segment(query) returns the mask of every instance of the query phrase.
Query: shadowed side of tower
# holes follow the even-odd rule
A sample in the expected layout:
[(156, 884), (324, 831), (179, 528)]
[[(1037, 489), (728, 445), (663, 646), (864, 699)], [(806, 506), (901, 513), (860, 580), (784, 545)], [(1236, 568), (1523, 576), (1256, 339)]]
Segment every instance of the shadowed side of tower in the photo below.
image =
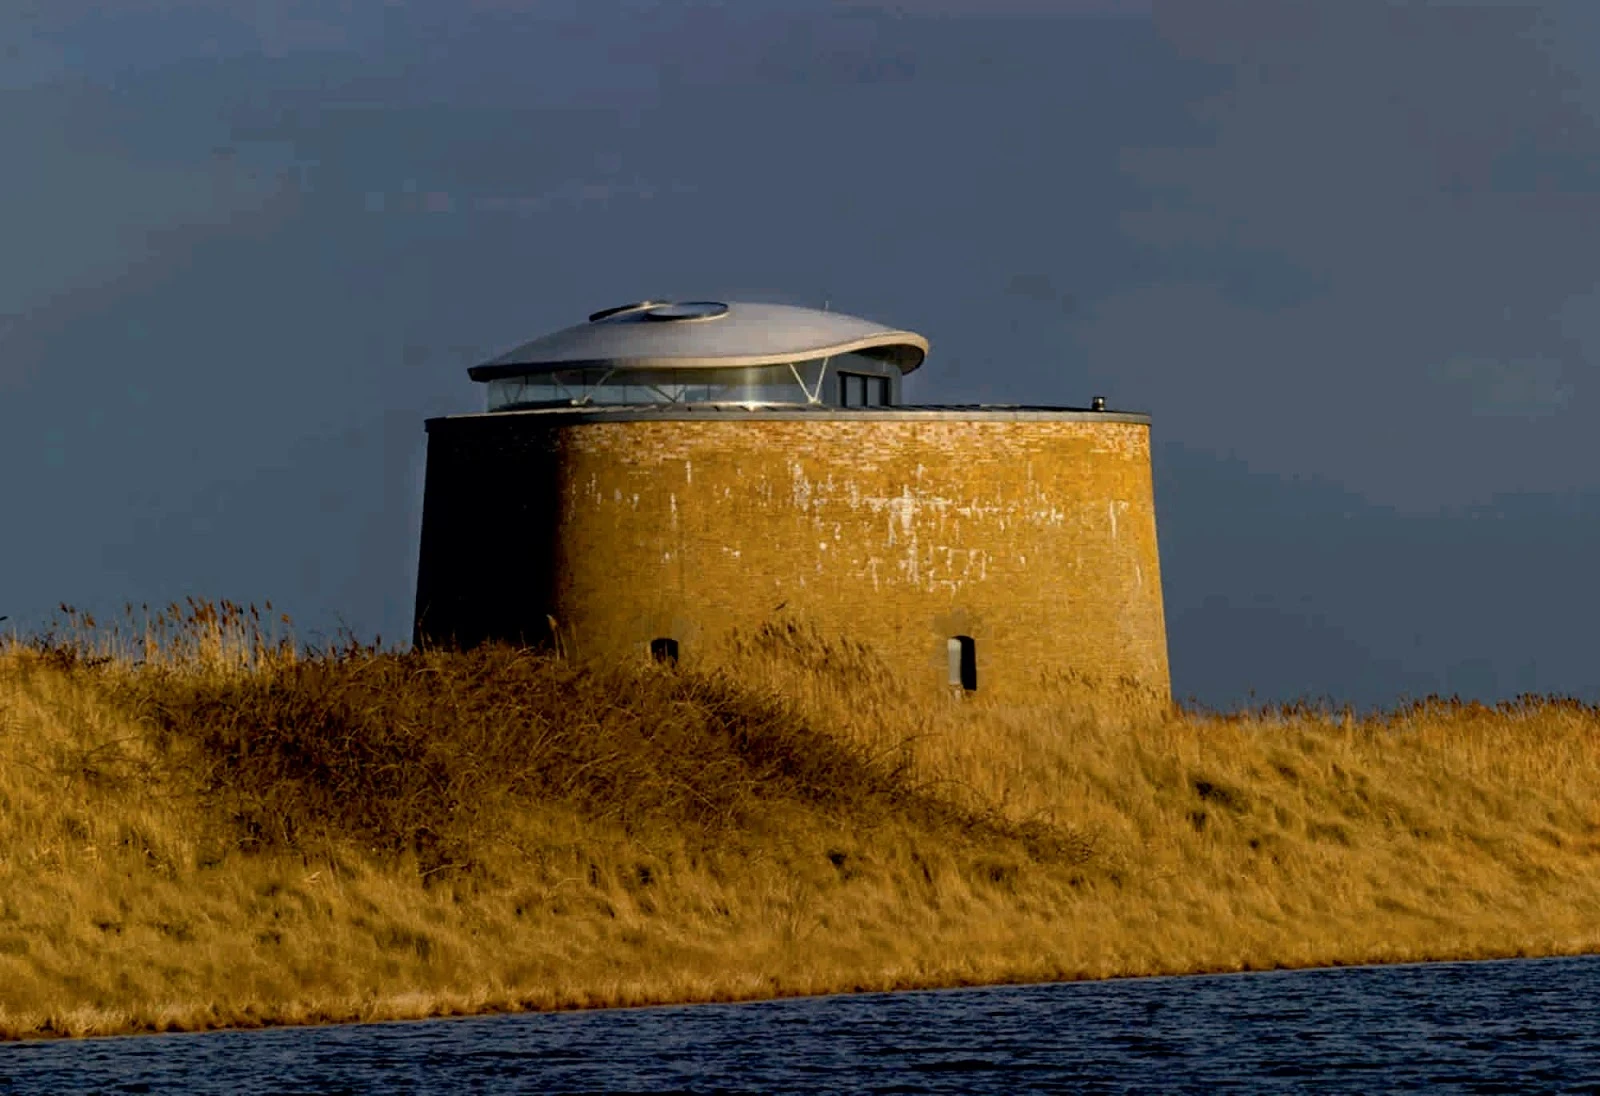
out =
[(543, 647), (553, 639), (548, 620), (556, 608), (556, 582), (566, 565), (559, 555), (562, 485), (565, 480), (559, 448), (527, 445), (514, 431), (488, 429), (453, 431), (443, 443), (429, 436), (413, 633), (413, 644), (469, 648), (491, 640)]

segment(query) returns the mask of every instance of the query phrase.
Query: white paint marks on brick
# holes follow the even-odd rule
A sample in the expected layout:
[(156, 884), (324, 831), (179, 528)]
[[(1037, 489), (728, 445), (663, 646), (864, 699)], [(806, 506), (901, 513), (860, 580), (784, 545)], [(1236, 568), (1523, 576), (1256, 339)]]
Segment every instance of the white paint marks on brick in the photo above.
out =
[(916, 533), (912, 530), (907, 521), (906, 528), (908, 534), (905, 557), (898, 566), (906, 581), (913, 585), (921, 584), (921, 564)]
[(918, 506), (918, 500), (912, 495), (909, 485), (903, 488), (902, 495), (889, 501), (890, 523), (890, 536), (889, 543), (893, 544), (893, 524), (898, 520), (902, 534), (915, 539), (913, 531), (913, 522)]
[(803, 466), (798, 462), (792, 462), (790, 466), (791, 478), (791, 502), (798, 509), (803, 512), (811, 508), (814, 492), (813, 486), (805, 474)]

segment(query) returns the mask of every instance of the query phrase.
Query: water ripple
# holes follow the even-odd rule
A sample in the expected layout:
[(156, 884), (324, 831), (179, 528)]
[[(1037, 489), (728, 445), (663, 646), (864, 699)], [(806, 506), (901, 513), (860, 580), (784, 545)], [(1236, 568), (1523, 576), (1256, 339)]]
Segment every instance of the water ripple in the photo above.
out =
[(0, 1048), (0, 1093), (434, 1093), (676, 1093), (813, 1092), (867, 1093), (1390, 1092), (1600, 1092), (1600, 1029), (1592, 1004), (1600, 995), (1600, 957), (1589, 957), (991, 988), (702, 1006), (22, 1044)]

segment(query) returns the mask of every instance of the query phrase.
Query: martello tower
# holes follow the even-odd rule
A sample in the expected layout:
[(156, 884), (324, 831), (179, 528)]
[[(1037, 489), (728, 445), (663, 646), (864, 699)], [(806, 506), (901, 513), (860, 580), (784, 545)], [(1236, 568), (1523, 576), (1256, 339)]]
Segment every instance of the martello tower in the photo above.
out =
[(1056, 675), (1135, 688), (1164, 702), (1170, 695), (1151, 475), (1148, 416), (1093, 407), (903, 406), (900, 381), (928, 355), (924, 337), (839, 313), (761, 303), (649, 302), (609, 309), (468, 370), (487, 390), (487, 411), (431, 419), (415, 620), (416, 642), (468, 646), (492, 639), (545, 646), (557, 637), (586, 654), (679, 660), (686, 664), (714, 660), (736, 630), (747, 634), (780, 614), (868, 644), (912, 685), (1020, 699)]

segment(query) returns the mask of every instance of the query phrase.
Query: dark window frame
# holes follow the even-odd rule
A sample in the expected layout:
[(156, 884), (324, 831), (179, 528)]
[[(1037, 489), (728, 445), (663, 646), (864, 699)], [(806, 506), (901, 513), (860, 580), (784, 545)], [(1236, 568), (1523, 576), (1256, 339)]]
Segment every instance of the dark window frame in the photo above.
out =
[(892, 405), (892, 388), (889, 377), (883, 375), (842, 370), (837, 373), (839, 380), (839, 406), (844, 407), (875, 407)]

